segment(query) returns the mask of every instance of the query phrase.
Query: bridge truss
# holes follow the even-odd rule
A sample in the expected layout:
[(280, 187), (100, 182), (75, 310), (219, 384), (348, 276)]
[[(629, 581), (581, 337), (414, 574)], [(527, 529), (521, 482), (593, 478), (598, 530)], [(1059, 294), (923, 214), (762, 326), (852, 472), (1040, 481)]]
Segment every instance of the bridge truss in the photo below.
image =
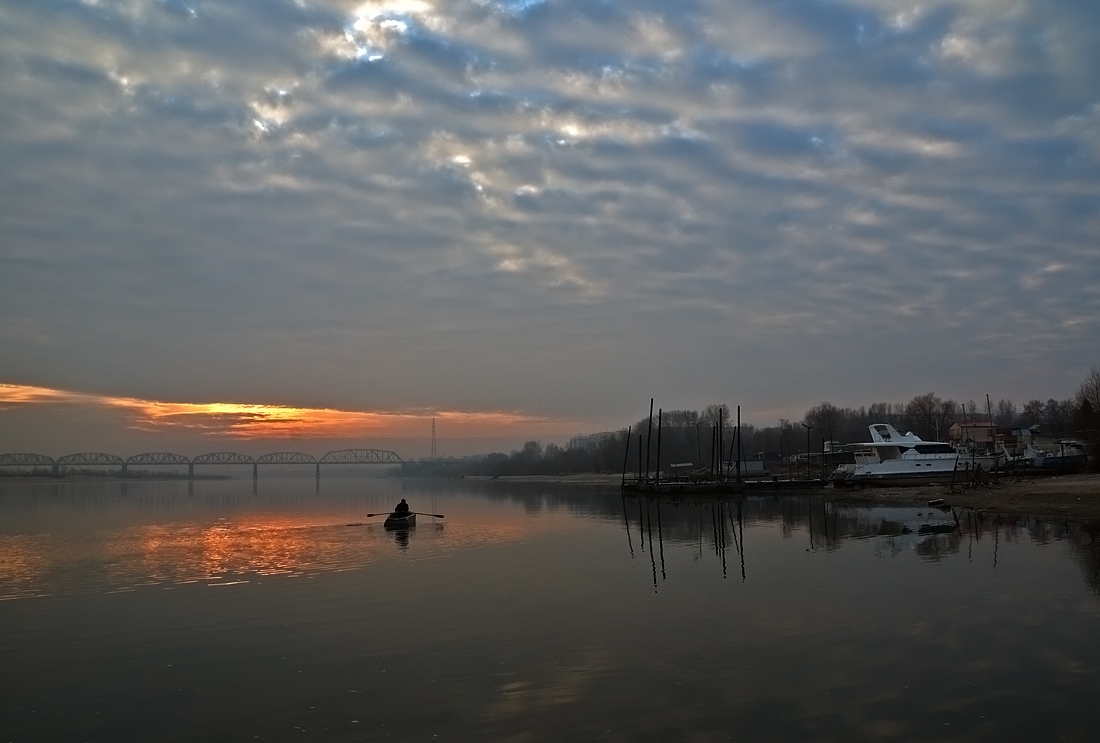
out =
[(298, 452), (277, 452), (256, 457), (234, 452), (212, 452), (198, 455), (190, 459), (183, 455), (167, 452), (146, 452), (125, 458), (105, 453), (79, 453), (66, 455), (55, 459), (49, 456), (32, 453), (12, 453), (0, 454), (0, 467), (20, 467), (25, 468), (50, 467), (54, 474), (59, 474), (61, 467), (97, 466), (102, 467), (119, 467), (123, 473), (127, 473), (130, 466), (188, 466), (188, 477), (193, 477), (195, 465), (251, 465), (253, 469), (253, 478), (258, 480), (258, 468), (260, 464), (294, 465), (313, 464), (318, 481), (322, 464), (399, 465), (405, 462), (396, 452), (377, 449), (347, 449), (329, 452), (319, 458), (312, 455)]

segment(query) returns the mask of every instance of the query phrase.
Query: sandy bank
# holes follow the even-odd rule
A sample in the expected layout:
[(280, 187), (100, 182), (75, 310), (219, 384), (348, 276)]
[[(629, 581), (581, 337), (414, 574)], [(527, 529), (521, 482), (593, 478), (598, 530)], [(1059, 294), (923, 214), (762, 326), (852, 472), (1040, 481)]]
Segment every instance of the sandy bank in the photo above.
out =
[(914, 503), (925, 505), (931, 499), (942, 498), (947, 505), (958, 508), (969, 508), (992, 512), (1061, 517), (1100, 519), (1100, 474), (1080, 474), (1040, 478), (1011, 482), (1004, 481), (987, 487), (967, 489), (933, 485), (908, 488), (869, 488), (853, 491), (828, 491), (833, 500), (840, 502)]

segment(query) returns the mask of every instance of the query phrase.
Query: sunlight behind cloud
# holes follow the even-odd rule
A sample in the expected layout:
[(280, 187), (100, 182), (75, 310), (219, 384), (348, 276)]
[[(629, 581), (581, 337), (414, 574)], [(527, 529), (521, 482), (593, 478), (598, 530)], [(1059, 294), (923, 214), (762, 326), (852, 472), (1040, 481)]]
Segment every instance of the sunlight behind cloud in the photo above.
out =
[(184, 429), (203, 434), (225, 436), (241, 439), (320, 438), (351, 438), (369, 436), (420, 436), (433, 418), (448, 425), (448, 430), (455, 436), (499, 435), (503, 433), (548, 430), (573, 430), (577, 423), (514, 412), (447, 411), (356, 411), (258, 404), (170, 402), (80, 393), (27, 385), (0, 384), (0, 405), (63, 405), (92, 406), (125, 411), (130, 417), (131, 427), (152, 432), (171, 429)]

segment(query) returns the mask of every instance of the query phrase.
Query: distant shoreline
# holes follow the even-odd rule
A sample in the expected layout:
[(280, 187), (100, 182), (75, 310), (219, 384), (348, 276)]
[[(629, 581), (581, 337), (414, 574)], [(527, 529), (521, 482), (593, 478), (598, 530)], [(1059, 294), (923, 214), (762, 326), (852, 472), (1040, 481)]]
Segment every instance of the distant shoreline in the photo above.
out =
[[(945, 507), (964, 508), (997, 513), (1061, 518), (1100, 519), (1100, 474), (1087, 473), (1036, 478), (1011, 482), (1006, 480), (981, 488), (956, 488), (953, 493), (949, 486), (931, 485), (912, 487), (881, 487), (856, 490), (825, 488), (786, 494), (792, 496), (821, 495), (836, 503), (928, 506), (929, 501), (943, 499)], [(476, 482), (561, 484), (619, 486), (621, 474), (588, 473), (571, 475), (468, 476), (461, 478), (445, 478)]]
[[(853, 490), (824, 488), (787, 494), (791, 496), (821, 495), (836, 503), (927, 506), (930, 501), (942, 500), (944, 507), (973, 509), (985, 512), (1046, 517), (1100, 520), (1100, 474), (1089, 473), (1038, 478), (1012, 482), (1004, 481), (981, 488), (952, 488), (942, 485), (928, 485), (913, 487), (882, 487)], [(165, 473), (135, 473), (124, 476), (117, 473), (99, 475), (87, 473), (29, 475), (0, 473), (0, 486), (7, 484), (75, 483), (89, 482), (222, 481), (238, 479), (225, 475), (185, 475)], [(478, 483), (568, 485), (618, 489), (622, 474), (598, 473), (579, 473), (554, 475), (452, 476), (424, 476), (411, 479)]]

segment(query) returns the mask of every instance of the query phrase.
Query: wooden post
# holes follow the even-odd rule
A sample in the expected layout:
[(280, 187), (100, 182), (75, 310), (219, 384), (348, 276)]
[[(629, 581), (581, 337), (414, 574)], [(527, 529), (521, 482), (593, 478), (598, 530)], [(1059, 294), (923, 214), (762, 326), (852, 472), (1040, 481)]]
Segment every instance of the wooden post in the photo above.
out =
[[(625, 488), (625, 478), (628, 462), (629, 449), (631, 432), (631, 428), (629, 425), (625, 440), (626, 438), (626, 445), (624, 453), (624, 461), (622, 473), (621, 488)], [(625, 509), (624, 514), (625, 516)]]
[(697, 444), (697, 448), (696, 467), (701, 467), (701, 437), (699, 425), (698, 421), (696, 422)]
[(735, 443), (737, 447), (737, 481), (740, 485), (742, 481), (741, 449), (742, 447), (742, 434), (740, 414), (740, 404), (737, 407), (737, 431), (735, 439)]
[(649, 412), (646, 445), (646, 479), (648, 482), (650, 470), (650, 455), (652, 436), (652, 426), (653, 398), (651, 398), (650, 410)]
[(661, 450), (662, 418), (662, 410), (658, 409), (658, 430), (656, 456), (656, 466), (654, 476), (655, 483), (659, 484), (660, 480)]
[(717, 471), (716, 467), (717, 457), (714, 456), (714, 452), (717, 447), (718, 433), (718, 426), (716, 425), (711, 426), (711, 479), (717, 478)]
[(722, 456), (724, 452), (724, 409), (720, 403), (719, 408), (718, 431), (717, 435), (718, 449), (717, 453), (718, 457), (717, 474), (719, 481), (723, 476), (723, 467)]

